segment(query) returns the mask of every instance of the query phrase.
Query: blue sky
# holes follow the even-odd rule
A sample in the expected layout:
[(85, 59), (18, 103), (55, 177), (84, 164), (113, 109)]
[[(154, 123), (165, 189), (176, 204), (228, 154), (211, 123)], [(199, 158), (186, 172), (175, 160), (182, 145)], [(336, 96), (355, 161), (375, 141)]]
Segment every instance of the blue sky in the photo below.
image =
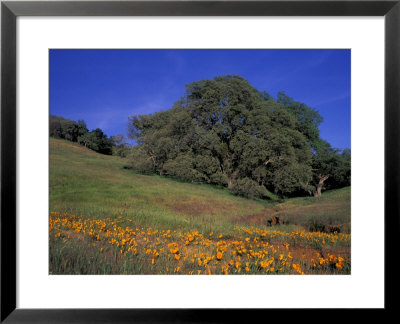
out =
[(318, 110), (325, 120), (320, 127), (321, 137), (337, 148), (350, 148), (351, 120), (351, 77), (351, 57), (350, 50), (50, 50), (50, 114), (74, 120), (84, 119), (89, 129), (100, 128), (109, 136), (121, 133), (126, 134), (128, 116), (136, 114), (147, 114), (168, 109), (185, 93), (185, 84), (207, 78), (229, 74), (236, 74), (246, 78), (257, 90), (269, 92), (274, 98), (280, 90), (292, 98)]

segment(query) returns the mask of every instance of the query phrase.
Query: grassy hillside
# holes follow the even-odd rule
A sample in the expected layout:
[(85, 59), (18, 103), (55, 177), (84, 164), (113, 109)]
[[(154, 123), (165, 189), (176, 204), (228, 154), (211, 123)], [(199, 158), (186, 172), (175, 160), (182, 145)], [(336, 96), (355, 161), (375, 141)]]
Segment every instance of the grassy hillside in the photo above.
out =
[[(251, 200), (235, 196), (225, 189), (203, 184), (191, 184), (157, 176), (146, 176), (124, 169), (124, 160), (118, 157), (101, 155), (71, 142), (50, 138), (50, 273), (175, 273), (185, 270), (194, 272), (199, 270), (183, 264), (174, 267), (168, 266), (171, 258), (177, 262), (187, 261), (182, 252), (188, 253), (192, 242), (197, 242), (196, 248), (189, 251), (194, 254), (192, 265), (200, 262), (195, 258), (200, 256), (200, 246), (214, 254), (207, 263), (216, 262), (214, 268), (207, 268), (208, 272), (237, 273), (241, 267), (229, 263), (237, 261), (218, 259), (222, 255), (235, 251), (242, 241), (247, 248), (256, 249), (250, 243), (265, 244), (257, 248), (271, 249), (270, 254), (288, 251), (287, 243), (302, 249), (302, 254), (295, 249), (292, 255), (312, 255), (319, 252), (321, 258), (329, 258), (327, 253), (336, 253), (336, 268), (330, 269), (335, 273), (343, 269), (350, 271), (349, 260), (344, 267), (338, 260), (338, 255), (349, 259), (350, 236), (316, 233), (306, 237), (302, 230), (328, 231), (333, 224), (342, 232), (350, 232), (350, 188), (324, 193), (321, 198), (295, 198), (273, 203)], [(259, 272), (261, 263), (246, 265), (242, 272)], [(296, 266), (288, 263), (289, 272), (301, 273)], [(272, 260), (268, 267), (270, 272), (278, 271)], [(162, 251), (156, 249), (162, 242), (169, 245)], [(141, 253), (141, 262), (132, 262)], [(282, 224), (269, 227), (278, 221)], [(268, 266), (261, 266), (265, 273)], [(204, 272), (204, 256), (201, 267)], [(314, 267), (315, 271), (323, 269)]]
[(50, 138), (50, 210), (55, 211), (68, 211), (75, 214), (92, 215), (98, 218), (119, 216), (132, 218), (142, 226), (155, 226), (165, 228), (177, 227), (186, 228), (197, 228), (201, 230), (226, 230), (226, 224), (232, 222), (239, 217), (252, 213), (261, 213), (265, 207), (265, 203), (253, 201), (231, 195), (227, 190), (215, 188), (209, 185), (193, 184), (184, 183), (158, 176), (144, 176), (123, 168), (124, 160), (117, 157), (101, 155), (71, 142)]

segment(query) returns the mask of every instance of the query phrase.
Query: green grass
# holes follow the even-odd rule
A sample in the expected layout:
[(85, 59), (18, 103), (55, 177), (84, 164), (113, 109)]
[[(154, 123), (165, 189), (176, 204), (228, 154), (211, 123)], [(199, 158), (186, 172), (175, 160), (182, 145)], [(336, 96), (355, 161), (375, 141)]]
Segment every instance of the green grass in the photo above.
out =
[(300, 228), (309, 229), (310, 224), (340, 224), (347, 233), (350, 229), (350, 187), (325, 193), (319, 198), (312, 197), (287, 199), (280, 203), (245, 199), (231, 194), (227, 189), (214, 187), (210, 185), (185, 183), (176, 180), (154, 175), (141, 175), (124, 168), (125, 160), (118, 157), (102, 155), (71, 142), (50, 138), (50, 210), (62, 212), (66, 211), (86, 217), (97, 219), (122, 216), (120, 219), (133, 219), (136, 226), (153, 227), (161, 229), (180, 229), (185, 230), (194, 229), (204, 232), (231, 232), (236, 225), (256, 225), (263, 228), (267, 223), (267, 219), (274, 215), (278, 216), (290, 225), (279, 226), (280, 230), (289, 231)]
[(288, 199), (282, 203), (278, 204), (273, 208), (274, 212), (273, 214), (279, 216), (284, 219), (289, 223), (296, 224), (300, 224), (304, 226), (309, 230), (316, 227), (333, 225), (337, 225), (341, 228), (342, 232), (350, 233), (351, 207), (351, 188), (349, 187), (326, 192), (319, 198), (312, 197), (294, 198)]
[(101, 155), (86, 149), (78, 145), (62, 140), (50, 139), (50, 210), (55, 211), (68, 211), (78, 215), (91, 216), (98, 218), (121, 216), (133, 219), (142, 226), (151, 226), (159, 228), (180, 228), (184, 229), (195, 228), (206, 231), (218, 229), (225, 230), (226, 224), (237, 218), (252, 213), (260, 213), (265, 207), (265, 203), (249, 200), (232, 195), (226, 190), (203, 184), (189, 184), (162, 177), (141, 175), (129, 170), (124, 169), (125, 160), (117, 157)]

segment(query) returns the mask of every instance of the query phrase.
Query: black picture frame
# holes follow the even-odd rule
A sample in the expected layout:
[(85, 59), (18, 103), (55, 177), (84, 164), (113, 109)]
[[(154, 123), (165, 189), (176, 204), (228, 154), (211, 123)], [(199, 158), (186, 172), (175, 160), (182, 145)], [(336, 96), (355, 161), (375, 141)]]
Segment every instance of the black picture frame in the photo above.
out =
[(309, 1), (264, 0), (260, 1), (122, 1), (90, 1), (1, 1), (1, 241), (1, 322), (10, 323), (77, 323), (180, 322), (232, 322), (251, 312), (251, 319), (266, 315), (264, 309), (215, 309), (206, 311), (199, 309), (32, 309), (16, 309), (16, 206), (16, 162), (16, 125), (16, 19), (20, 16), (385, 16), (385, 190), (385, 310), (393, 310), (397, 303), (393, 296), (399, 280), (395, 273), (395, 267), (388, 262), (392, 256), (397, 255), (395, 239), (399, 234), (400, 195), (399, 191), (400, 139), (399, 133), (400, 125), (400, 0), (388, 1), (325, 1), (321, 0)]

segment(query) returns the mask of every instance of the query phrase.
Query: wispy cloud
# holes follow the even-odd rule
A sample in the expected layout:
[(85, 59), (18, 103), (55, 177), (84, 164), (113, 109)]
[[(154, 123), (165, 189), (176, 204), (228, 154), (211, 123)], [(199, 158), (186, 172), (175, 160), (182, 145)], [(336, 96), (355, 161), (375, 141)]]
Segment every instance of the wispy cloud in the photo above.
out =
[(322, 106), (328, 104), (345, 99), (350, 98), (350, 96), (351, 96), (349, 92), (344, 92), (346, 93), (339, 94), (339, 95), (324, 99), (324, 100), (317, 102), (312, 105), (316, 106)]
[(272, 86), (276, 86), (278, 84), (284, 83), (289, 80), (289, 81), (293, 81), (297, 77), (301, 76), (301, 80), (305, 77), (300, 75), (301, 73), (317, 67), (327, 63), (331, 55), (330, 51), (324, 51), (318, 55), (306, 61), (302, 64), (298, 64), (294, 67), (287, 65), (288, 66), (281, 65), (277, 66), (269, 71), (268, 79), (266, 79), (266, 83), (264, 85), (266, 90), (267, 89)]
[(99, 108), (94, 111), (93, 110), (86, 112), (81, 112), (79, 115), (79, 119), (85, 120), (89, 129), (100, 128), (107, 133), (111, 129), (122, 122), (120, 121), (127, 120), (127, 114), (126, 110), (122, 109), (116, 109), (115, 107), (105, 106)]
[(292, 74), (297, 74), (300, 72), (302, 72), (319, 66), (327, 62), (328, 62), (329, 58), (331, 55), (332, 54), (328, 51), (325, 51), (317, 57), (307, 61), (305, 64), (300, 65), (292, 71)]

